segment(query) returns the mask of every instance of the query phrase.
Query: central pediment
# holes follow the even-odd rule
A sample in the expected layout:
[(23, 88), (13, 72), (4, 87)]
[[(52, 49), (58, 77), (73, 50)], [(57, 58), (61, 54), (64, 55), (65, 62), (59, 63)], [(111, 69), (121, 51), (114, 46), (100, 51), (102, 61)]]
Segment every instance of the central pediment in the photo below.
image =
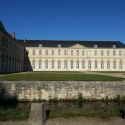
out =
[(83, 49), (88, 48), (84, 46), (79, 44), (75, 44), (75, 45), (69, 47), (69, 48), (78, 49)]

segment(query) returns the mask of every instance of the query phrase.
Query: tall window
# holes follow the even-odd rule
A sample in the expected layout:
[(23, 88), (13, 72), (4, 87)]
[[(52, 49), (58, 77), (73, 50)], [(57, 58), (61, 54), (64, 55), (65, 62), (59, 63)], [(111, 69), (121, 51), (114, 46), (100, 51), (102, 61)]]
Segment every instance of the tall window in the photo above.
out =
[(73, 69), (73, 63), (75, 62), (71, 61), (71, 69)]
[(97, 56), (97, 51), (95, 51), (95, 56)]
[(35, 69), (35, 60), (33, 60), (32, 63), (32, 68)]
[(91, 61), (89, 61), (88, 64), (88, 69), (91, 69)]
[(122, 54), (121, 50), (120, 52), (119, 50), (119, 56), (123, 55)]
[(42, 62), (43, 61), (39, 60), (39, 69), (42, 69)]
[(77, 57), (79, 55), (79, 51), (77, 49), (76, 53)]
[(110, 63), (111, 62), (107, 61), (107, 69), (110, 69)]
[(97, 69), (97, 61), (95, 61), (95, 69)]
[(64, 54), (65, 55), (67, 55), (67, 51), (65, 49)]
[(113, 56), (117, 55), (116, 54), (115, 50), (114, 52), (113, 50)]
[(119, 64), (119, 69), (122, 69), (122, 61), (120, 61)]
[(107, 52), (107, 56), (111, 55), (110, 54), (108, 50)]
[(52, 60), (52, 69), (54, 69), (54, 60)]
[(61, 55), (61, 51), (59, 49), (58, 51), (58, 55)]
[(116, 61), (114, 61), (113, 64), (113, 69), (116, 69)]
[(101, 69), (104, 69), (104, 63), (105, 62), (101, 61)]
[(35, 50), (33, 50), (33, 55), (35, 55)]
[(61, 67), (61, 61), (59, 59), (58, 64), (58, 69), (62, 68)]
[(48, 50), (47, 51), (46, 49), (45, 54), (48, 55)]
[(84, 56), (84, 49), (82, 52), (82, 56)]
[(54, 50), (52, 50), (52, 55), (54, 55)]
[(42, 50), (39, 50), (39, 55), (42, 55)]
[(67, 67), (67, 61), (65, 59), (64, 64), (64, 69), (68, 68)]
[(103, 51), (101, 51), (101, 56), (103, 56)]
[(45, 69), (48, 69), (48, 61), (46, 59), (45, 64)]
[(82, 69), (85, 69), (85, 61), (82, 61)]
[(4, 37), (2, 35), (2, 45), (4, 48)]
[(73, 55), (73, 50), (71, 50), (71, 55)]
[(76, 61), (76, 69), (79, 69), (79, 61)]

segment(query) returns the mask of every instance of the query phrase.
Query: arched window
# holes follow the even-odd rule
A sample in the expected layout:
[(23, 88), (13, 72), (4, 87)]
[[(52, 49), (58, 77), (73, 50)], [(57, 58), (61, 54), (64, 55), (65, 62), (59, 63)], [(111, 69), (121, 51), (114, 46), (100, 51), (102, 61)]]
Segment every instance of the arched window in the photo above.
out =
[(111, 55), (110, 54), (108, 50), (107, 52), (107, 56)]
[(123, 65), (122, 67), (123, 64), (121, 60), (119, 63), (119, 69), (122, 69)]
[(103, 51), (101, 51), (101, 56), (103, 56)]
[(32, 68), (35, 69), (35, 60), (33, 60), (32, 63)]
[(39, 69), (42, 69), (42, 62), (43, 61), (39, 60)]
[(97, 56), (97, 51), (95, 51), (95, 56)]
[(61, 67), (61, 61), (59, 59), (58, 64), (58, 69), (62, 68)]
[(76, 61), (76, 69), (79, 69), (79, 61)]
[(46, 59), (45, 64), (45, 69), (48, 69), (48, 61)]
[(46, 50), (45, 53), (45, 55), (48, 55), (48, 50)]
[(71, 69), (73, 69), (73, 65), (74, 63), (72, 59), (71, 64)]
[(116, 54), (115, 50), (114, 52), (113, 50), (113, 56), (117, 55)]
[(67, 61), (65, 59), (64, 64), (64, 69), (68, 68), (67, 67)]
[(101, 69), (104, 69), (104, 63), (105, 62), (101, 61)]
[(98, 65), (97, 66), (97, 61), (95, 61), (95, 69), (97, 69)]
[(84, 53), (84, 49), (82, 52), (82, 56), (86, 55)]
[(71, 55), (73, 55), (73, 50), (71, 50)]
[(107, 69), (110, 69), (110, 61), (107, 61)]
[(119, 50), (119, 56), (123, 55), (122, 54), (121, 50), (120, 52)]
[(52, 69), (54, 69), (54, 60), (52, 60)]
[(42, 50), (39, 50), (39, 55), (42, 55)]
[(77, 49), (76, 53), (77, 57), (79, 55), (79, 51)]
[(85, 61), (82, 61), (82, 69), (85, 69)]
[(67, 51), (65, 49), (64, 54), (65, 55), (67, 55)]
[(113, 69), (116, 69), (116, 61), (114, 61), (113, 64)]
[(88, 64), (88, 69), (91, 69), (91, 61), (89, 61)]
[(58, 51), (58, 55), (61, 55), (61, 51), (59, 49)]

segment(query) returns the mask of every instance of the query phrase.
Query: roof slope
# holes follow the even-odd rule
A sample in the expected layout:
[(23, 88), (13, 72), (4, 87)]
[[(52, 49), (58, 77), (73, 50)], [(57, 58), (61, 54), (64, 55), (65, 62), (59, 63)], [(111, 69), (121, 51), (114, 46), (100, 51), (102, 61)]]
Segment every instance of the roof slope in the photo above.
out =
[(29, 47), (39, 47), (39, 44), (42, 44), (42, 47), (58, 47), (58, 44), (61, 44), (61, 47), (69, 47), (74, 45), (77, 44), (84, 45), (82, 46), (93, 48), (95, 44), (96, 45), (97, 45), (98, 48), (112, 48), (114, 44), (115, 46), (116, 44), (116, 48), (125, 48), (125, 45), (119, 41), (83, 41), (67, 40), (26, 40), (26, 42), (23, 41), (25, 40), (17, 40), (22, 43), (23, 43), (24, 46)]
[(6, 32), (5, 28), (1, 20), (0, 23), (0, 29), (2, 32)]

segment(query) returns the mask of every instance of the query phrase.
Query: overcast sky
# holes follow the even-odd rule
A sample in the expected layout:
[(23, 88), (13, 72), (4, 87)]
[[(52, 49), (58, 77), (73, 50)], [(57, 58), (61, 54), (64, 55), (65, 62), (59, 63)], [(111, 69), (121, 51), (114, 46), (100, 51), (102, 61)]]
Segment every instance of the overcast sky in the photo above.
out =
[(23, 38), (38, 40), (36, 39), (45, 40), (119, 40), (124, 43), (125, 43), (125, 0), (0, 0), (0, 19), (3, 23), (6, 29), (10, 34), (14, 31), (17, 39), (25, 39)]

